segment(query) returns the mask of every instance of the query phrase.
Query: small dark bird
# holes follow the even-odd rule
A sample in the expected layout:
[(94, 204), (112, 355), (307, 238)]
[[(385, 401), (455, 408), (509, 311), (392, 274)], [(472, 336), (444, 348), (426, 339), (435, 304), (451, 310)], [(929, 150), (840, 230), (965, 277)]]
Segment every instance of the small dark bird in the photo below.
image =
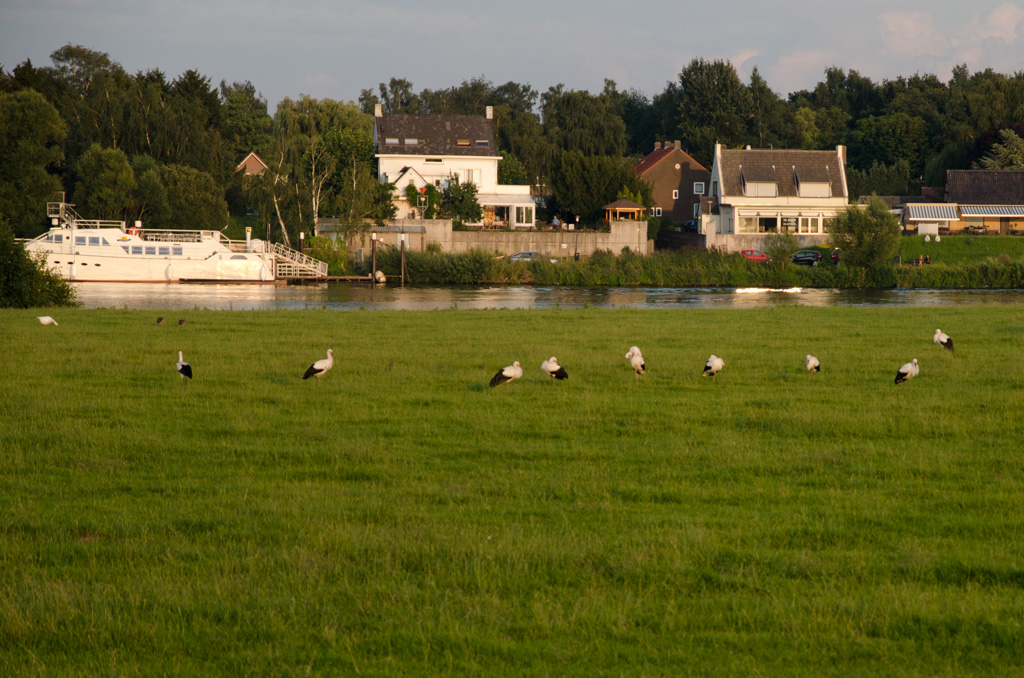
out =
[(565, 369), (558, 362), (556, 357), (552, 356), (549, 360), (544, 361), (541, 366), (545, 373), (552, 377), (553, 380), (564, 380), (568, 379), (568, 375)]
[(185, 324), (186, 320), (184, 318), (180, 318), (182, 319), (179, 319), (178, 324), (179, 327), (183, 327)]
[(184, 384), (194, 377), (191, 365), (183, 361), (183, 352), (179, 350), (179, 359), (176, 365), (177, 372), (181, 375)]
[(162, 317), (158, 317), (156, 321), (156, 324), (159, 325), (163, 325), (164, 321), (164, 318)]
[(509, 383), (513, 380), (523, 377), (523, 370), (518, 361), (514, 361), (513, 365), (505, 367), (498, 371), (490, 381), (491, 388), (505, 382), (507, 389)]
[(912, 361), (901, 366), (896, 376), (894, 383), (897, 384), (904, 383), (917, 376), (919, 372), (918, 362), (916, 358), (912, 360)]
[(327, 349), (327, 358), (318, 360), (309, 366), (302, 376), (303, 381), (316, 376), (318, 387), (320, 382), (320, 378), (334, 366), (334, 355), (332, 349)]
[(945, 333), (938, 329), (936, 329), (933, 338), (933, 342), (941, 345), (953, 355), (955, 355), (953, 340)]

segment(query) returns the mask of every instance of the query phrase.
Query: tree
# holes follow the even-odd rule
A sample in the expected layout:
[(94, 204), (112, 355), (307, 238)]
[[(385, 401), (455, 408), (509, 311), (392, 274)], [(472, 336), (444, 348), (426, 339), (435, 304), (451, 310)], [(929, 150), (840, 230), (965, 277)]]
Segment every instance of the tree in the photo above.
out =
[(849, 149), (849, 163), (857, 168), (866, 168), (875, 163), (890, 165), (900, 161), (905, 161), (918, 172), (923, 163), (924, 154), (928, 146), (925, 134), (925, 124), (922, 119), (909, 116), (903, 113), (894, 113), (886, 116), (868, 116), (857, 121), (856, 128), (848, 134), (846, 139)]
[[(347, 127), (342, 129), (332, 128), (326, 133), (326, 143), (331, 146), (331, 153), (337, 160), (337, 168), (334, 173), (330, 192), (333, 196), (332, 204), (335, 212), (344, 224), (352, 226), (367, 218), (380, 218), (381, 213), (380, 184), (373, 169), (375, 148), (371, 133), (368, 129), (357, 127)], [(389, 194), (386, 203), (394, 209)]]
[(14, 233), (9, 224), (0, 215), (0, 308), (26, 308), (40, 306), (63, 306), (76, 304), (76, 294), (69, 282), (47, 268), (43, 257), (34, 259), (15, 238)]
[(647, 206), (652, 204), (650, 185), (632, 171), (631, 164), (621, 158), (606, 156), (585, 156), (578, 150), (563, 152), (553, 177), (554, 196), (561, 211), (574, 215), (578, 215), (586, 222), (595, 222), (601, 218), (603, 206), (614, 201), (624, 188), (639, 198), (638, 203)]
[(692, 155), (698, 162), (710, 166), (712, 160), (714, 144), (721, 143), (727, 146), (737, 146), (743, 144), (747, 137), (748, 124), (752, 116), (753, 106), (750, 92), (741, 82), (732, 64), (721, 60), (711, 62), (695, 58), (679, 75), (678, 104), (676, 126), (685, 145), (693, 150)]
[(864, 171), (853, 168), (847, 168), (847, 178), (849, 189), (849, 196), (854, 197), (876, 195), (902, 196), (913, 195), (915, 191), (920, 189), (919, 183), (911, 179), (910, 164), (905, 160), (899, 160), (891, 165), (883, 165), (877, 162), (873, 163), (869, 170)]
[(66, 137), (66, 127), (55, 108), (40, 94), (31, 90), (23, 90), (9, 94), (0, 94), (0, 220), (5, 220), (19, 237), (33, 236), (45, 231), (44, 211), (45, 203), (61, 190), (60, 178), (51, 172), (57, 168), (63, 157), (59, 143)]
[(479, 222), (483, 215), (482, 209), (477, 199), (477, 186), (471, 182), (461, 183), (457, 175), (452, 175), (441, 193), (440, 216), (447, 218), (451, 218), (456, 225)]
[(755, 66), (752, 72), (748, 89), (751, 101), (751, 115), (749, 123), (748, 142), (756, 148), (792, 147), (799, 144), (792, 114), (781, 98), (771, 90)]
[(168, 206), (168, 214), (161, 217), (160, 226), (164, 228), (183, 228), (191, 230), (222, 230), (228, 223), (228, 211), (223, 192), (211, 176), (193, 168), (182, 165), (163, 165), (159, 171), (161, 183), (166, 191)]
[(128, 159), (121, 150), (109, 148), (105, 149), (98, 144), (94, 144), (78, 159), (78, 180), (73, 193), (73, 201), (81, 213), (93, 219), (106, 219), (125, 220), (133, 202), (133, 195), (136, 189), (136, 179)]
[(834, 218), (830, 226), (830, 243), (843, 251), (840, 260), (844, 265), (857, 268), (878, 269), (890, 267), (900, 245), (900, 226), (897, 219), (880, 199), (876, 197), (870, 199), (866, 207), (850, 206)]
[(993, 144), (986, 155), (973, 164), (972, 169), (1001, 170), (1011, 169), (1016, 170), (1024, 169), (1024, 140), (1011, 129), (1003, 129), (999, 131), (1000, 141)]
[(524, 185), (530, 183), (530, 179), (527, 171), (525, 167), (515, 156), (508, 153), (500, 153), (501, 159), (498, 164), (497, 177), (497, 181), (499, 185)]
[(544, 133), (550, 143), (563, 151), (579, 151), (588, 156), (601, 155), (621, 156), (626, 148), (625, 125), (621, 118), (613, 109), (609, 96), (605, 94), (594, 96), (584, 91), (565, 91), (562, 85), (550, 88), (542, 97), (543, 125)]

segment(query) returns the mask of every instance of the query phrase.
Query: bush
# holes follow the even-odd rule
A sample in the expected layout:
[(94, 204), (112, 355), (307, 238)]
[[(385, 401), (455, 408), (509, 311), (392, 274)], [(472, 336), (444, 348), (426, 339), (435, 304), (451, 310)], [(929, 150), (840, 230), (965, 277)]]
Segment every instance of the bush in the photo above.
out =
[(46, 267), (44, 255), (34, 258), (15, 239), (13, 231), (6, 222), (0, 221), (0, 308), (26, 308), (44, 306), (69, 306), (78, 304), (75, 291), (68, 281)]
[(304, 253), (316, 259), (326, 262), (328, 266), (328, 274), (334, 276), (347, 275), (350, 271), (346, 253), (346, 246), (344, 242), (325, 237), (314, 237), (307, 239), (304, 248)]

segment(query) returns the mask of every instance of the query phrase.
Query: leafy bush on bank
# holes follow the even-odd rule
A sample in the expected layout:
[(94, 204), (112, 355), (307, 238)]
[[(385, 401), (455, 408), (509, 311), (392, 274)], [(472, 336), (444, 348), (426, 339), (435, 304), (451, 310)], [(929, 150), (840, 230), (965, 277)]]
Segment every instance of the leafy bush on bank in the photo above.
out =
[(76, 294), (69, 282), (47, 268), (43, 257), (33, 258), (15, 238), (13, 231), (6, 222), (0, 221), (0, 308), (20, 308), (62, 306), (71, 306), (77, 304)]

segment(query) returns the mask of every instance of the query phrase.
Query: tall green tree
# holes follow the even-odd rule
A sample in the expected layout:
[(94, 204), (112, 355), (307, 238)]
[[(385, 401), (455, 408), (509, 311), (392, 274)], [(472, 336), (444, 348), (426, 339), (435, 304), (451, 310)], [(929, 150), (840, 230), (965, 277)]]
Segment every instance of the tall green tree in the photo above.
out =
[(621, 156), (626, 149), (625, 125), (614, 109), (611, 98), (606, 94), (594, 96), (584, 91), (566, 91), (562, 85), (551, 88), (541, 96), (544, 134), (550, 143), (562, 151), (579, 151), (585, 155), (604, 155)]
[(601, 220), (603, 206), (614, 201), (623, 189), (628, 189), (631, 194), (642, 197), (640, 204), (651, 205), (651, 187), (633, 172), (631, 163), (620, 157), (604, 156), (587, 156), (577, 150), (563, 152), (553, 176), (553, 193), (559, 212), (567, 216), (579, 215), (584, 222), (593, 223)]
[(835, 217), (830, 226), (830, 243), (843, 251), (840, 261), (843, 265), (856, 268), (877, 269), (891, 267), (900, 244), (901, 233), (898, 220), (881, 200), (876, 197), (869, 200), (866, 209), (852, 205)]
[(973, 169), (1000, 170), (1019, 170), (1024, 169), (1024, 139), (1011, 129), (1004, 129), (999, 132), (1000, 142), (994, 143), (986, 155), (973, 164)]
[(483, 213), (477, 198), (477, 186), (471, 182), (462, 183), (457, 175), (452, 175), (441, 192), (440, 213), (442, 217), (452, 219), (454, 224), (458, 225), (478, 222), (482, 219)]
[(57, 172), (63, 156), (60, 144), (66, 136), (66, 127), (57, 110), (40, 94), (32, 90), (23, 90), (0, 95), (0, 218), (8, 223), (19, 237), (32, 237), (46, 230), (45, 205), (61, 188), (61, 182)]
[(753, 108), (750, 91), (744, 86), (731, 63), (719, 60), (710, 62), (703, 59), (695, 59), (679, 74), (678, 105), (676, 123), (679, 135), (695, 159), (710, 167), (716, 142), (729, 146), (738, 146), (746, 141)]
[(228, 225), (228, 212), (222, 189), (210, 175), (185, 165), (162, 165), (159, 171), (161, 183), (166, 191), (168, 206), (168, 213), (161, 216), (159, 227), (204, 230), (221, 230)]
[(73, 192), (73, 200), (79, 212), (91, 219), (103, 219), (126, 220), (133, 204), (136, 187), (135, 175), (127, 157), (120, 149), (104, 148), (98, 144), (93, 144), (78, 160), (78, 181)]

